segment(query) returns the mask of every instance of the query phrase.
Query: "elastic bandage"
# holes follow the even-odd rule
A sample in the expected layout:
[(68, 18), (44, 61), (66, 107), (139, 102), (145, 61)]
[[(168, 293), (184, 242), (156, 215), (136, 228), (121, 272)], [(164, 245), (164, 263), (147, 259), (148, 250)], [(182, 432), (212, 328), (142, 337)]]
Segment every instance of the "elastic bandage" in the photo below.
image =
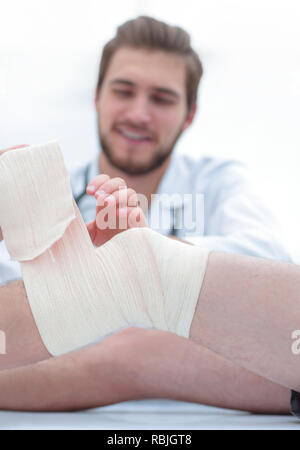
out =
[(50, 355), (59, 355), (91, 343), (108, 334), (134, 324), (173, 332), (181, 336), (188, 337), (207, 264), (208, 250), (169, 239), (147, 228), (133, 228), (118, 234), (98, 249), (94, 249), (84, 222), (73, 199), (68, 176), (60, 149), (55, 142), (44, 145), (9, 151), (0, 157), (0, 223), (7, 248), (12, 258), (20, 261), (28, 300), (40, 335)]

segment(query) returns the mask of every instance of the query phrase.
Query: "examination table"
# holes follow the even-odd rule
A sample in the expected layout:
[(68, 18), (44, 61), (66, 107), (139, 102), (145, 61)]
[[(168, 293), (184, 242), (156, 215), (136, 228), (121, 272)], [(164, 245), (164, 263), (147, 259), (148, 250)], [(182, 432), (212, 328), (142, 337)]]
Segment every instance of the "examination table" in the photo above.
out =
[(157, 399), (149, 400), (132, 401), (104, 407), (75, 412), (49, 413), (14, 412), (8, 411), (0, 411), (0, 430), (57, 429), (102, 429), (107, 430), (120, 429), (137, 430), (142, 429), (163, 430), (222, 429), (300, 429), (300, 421), (291, 415), (264, 415), (224, 409), (189, 403)]

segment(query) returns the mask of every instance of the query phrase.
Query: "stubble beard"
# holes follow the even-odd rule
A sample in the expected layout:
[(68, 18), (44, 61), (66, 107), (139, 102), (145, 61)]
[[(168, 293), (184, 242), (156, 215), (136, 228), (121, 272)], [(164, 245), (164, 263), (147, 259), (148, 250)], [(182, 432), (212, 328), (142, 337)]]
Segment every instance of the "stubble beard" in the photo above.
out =
[(99, 131), (99, 140), (101, 149), (111, 165), (115, 168), (130, 176), (140, 176), (148, 174), (159, 168), (170, 156), (182, 133), (181, 128), (173, 140), (171, 144), (166, 148), (161, 148), (157, 150), (152, 160), (148, 164), (142, 165), (138, 165), (134, 166), (126, 161), (120, 161), (114, 154), (112, 147), (109, 143), (105, 135)]

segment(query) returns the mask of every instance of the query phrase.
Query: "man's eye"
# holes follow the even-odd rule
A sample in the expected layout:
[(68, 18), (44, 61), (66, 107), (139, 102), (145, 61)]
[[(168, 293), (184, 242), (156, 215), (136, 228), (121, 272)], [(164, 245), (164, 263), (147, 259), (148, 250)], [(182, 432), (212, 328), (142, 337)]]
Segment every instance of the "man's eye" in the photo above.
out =
[(153, 97), (154, 102), (160, 104), (170, 105), (174, 102), (172, 100), (167, 98), (161, 97)]

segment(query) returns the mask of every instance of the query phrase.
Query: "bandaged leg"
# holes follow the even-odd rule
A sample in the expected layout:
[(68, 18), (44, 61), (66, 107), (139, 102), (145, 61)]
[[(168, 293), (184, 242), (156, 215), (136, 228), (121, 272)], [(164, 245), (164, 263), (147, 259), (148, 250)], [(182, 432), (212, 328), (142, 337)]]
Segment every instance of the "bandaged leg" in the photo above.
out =
[(95, 251), (71, 193), (68, 177), (59, 148), (56, 143), (8, 152), (0, 157), (0, 225), (11, 257), (21, 262), (25, 287), (34, 318), (45, 346), (52, 355), (58, 355), (88, 344), (103, 336), (129, 325), (136, 324), (170, 331), (188, 338), (191, 324), (206, 268), (208, 251), (168, 239), (149, 229), (135, 228), (119, 234)]

